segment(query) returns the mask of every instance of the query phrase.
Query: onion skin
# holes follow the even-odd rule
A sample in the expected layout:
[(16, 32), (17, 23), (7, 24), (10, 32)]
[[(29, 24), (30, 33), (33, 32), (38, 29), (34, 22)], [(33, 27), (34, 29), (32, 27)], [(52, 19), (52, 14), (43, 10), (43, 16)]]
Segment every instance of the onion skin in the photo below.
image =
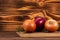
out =
[(36, 32), (37, 30), (38, 32), (43, 30), (44, 28), (45, 20), (46, 22), (45, 18), (41, 17), (37, 17), (39, 16), (35, 17), (36, 28)]
[(54, 32), (58, 30), (59, 26), (58, 22), (52, 19), (48, 20), (45, 22), (45, 29), (49, 32)]
[(36, 25), (34, 21), (32, 20), (25, 20), (23, 24), (24, 31), (27, 32), (34, 32), (36, 28)]

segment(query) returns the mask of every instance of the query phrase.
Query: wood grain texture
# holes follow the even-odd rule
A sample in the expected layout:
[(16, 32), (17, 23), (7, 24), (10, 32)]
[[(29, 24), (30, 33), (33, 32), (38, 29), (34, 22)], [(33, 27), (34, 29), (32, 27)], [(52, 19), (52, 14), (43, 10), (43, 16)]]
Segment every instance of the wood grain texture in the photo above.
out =
[(42, 38), (43, 37), (47, 37), (45, 38), (50, 37), (60, 37), (60, 32), (50, 33), (39, 32), (33, 33), (27, 33), (21, 32), (23, 33), (19, 32), (15, 32), (21, 37), (23, 37), (28, 38), (26, 37), (30, 38), (34, 37), (32, 38), (37, 37)]
[(0, 38), (10, 38), (14, 37), (18, 37), (20, 36), (15, 33), (17, 32), (11, 31), (6, 31), (6, 32), (4, 31), (0, 31)]
[(0, 32), (0, 40), (60, 40), (60, 37), (52, 37), (48, 38), (50, 37), (45, 38), (47, 37), (43, 38), (39, 38), (41, 37), (37, 38), (36, 37), (34, 38), (22, 38), (17, 35), (16, 32)]

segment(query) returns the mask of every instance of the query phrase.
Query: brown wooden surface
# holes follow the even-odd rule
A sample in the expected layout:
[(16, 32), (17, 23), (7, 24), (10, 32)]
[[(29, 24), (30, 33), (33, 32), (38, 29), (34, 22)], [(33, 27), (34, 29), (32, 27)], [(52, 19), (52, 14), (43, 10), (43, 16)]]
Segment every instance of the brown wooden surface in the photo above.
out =
[(43, 38), (22, 38), (17, 35), (16, 32), (0, 32), (0, 40), (60, 40), (60, 37), (54, 37), (52, 38), (53, 37), (48, 38), (50, 37), (45, 38), (41, 37)]
[(21, 37), (27, 38), (27, 37), (31, 38), (34, 37), (32, 38), (37, 37), (42, 38), (43, 37), (47, 37), (45, 38), (50, 37), (60, 37), (60, 32), (49, 33), (41, 32), (37, 32), (31, 33), (19, 32), (15, 32)]
[(16, 38), (12, 37), (14, 38), (0, 38), (0, 40), (60, 40), (60, 38)]

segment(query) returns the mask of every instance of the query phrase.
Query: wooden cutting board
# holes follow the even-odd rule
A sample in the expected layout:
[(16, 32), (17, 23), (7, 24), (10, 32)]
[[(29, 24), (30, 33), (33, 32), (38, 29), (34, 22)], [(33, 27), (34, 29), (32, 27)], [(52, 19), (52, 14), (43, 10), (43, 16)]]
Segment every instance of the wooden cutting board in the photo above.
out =
[(37, 37), (41, 37), (39, 38), (46, 37), (60, 37), (60, 32), (48, 33), (41, 32), (29, 33), (19, 32), (15, 32), (21, 37), (26, 37), (24, 38), (29, 37), (29, 38), (34, 37), (34, 38)]

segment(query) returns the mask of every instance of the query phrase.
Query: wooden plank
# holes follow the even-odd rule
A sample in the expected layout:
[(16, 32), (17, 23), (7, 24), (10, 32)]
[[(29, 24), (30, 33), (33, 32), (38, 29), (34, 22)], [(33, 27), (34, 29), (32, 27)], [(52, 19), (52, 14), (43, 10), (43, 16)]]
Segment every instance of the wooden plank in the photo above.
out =
[(0, 38), (8, 38), (19, 37), (14, 30), (13, 32), (11, 31), (6, 32), (8, 31), (4, 32), (6, 31), (4, 31), (2, 32), (0, 32)]
[(29, 38), (32, 37), (41, 37), (39, 38), (46, 37), (60, 37), (60, 32), (48, 33), (40, 32), (36, 33), (38, 32), (34, 33), (29, 33), (19, 32), (15, 32), (21, 37), (26, 37), (24, 38), (29, 37)]
[(18, 11), (41, 11), (43, 9), (37, 9), (39, 8), (35, 9), (15, 9)]
[(17, 27), (18, 28), (23, 24), (20, 22), (0, 22), (0, 31), (17, 31)]
[(46, 3), (51, 2), (60, 2), (60, 0), (47, 0), (45, 1)]
[(60, 40), (60, 38), (25, 38), (13, 37), (9, 38), (11, 37), (6, 38), (8, 37), (1, 37), (0, 40)]
[(11, 24), (8, 24), (4, 25), (0, 25), (0, 31), (17, 31), (17, 27), (18, 28), (21, 26), (19, 25), (11, 25), (13, 24), (9, 25)]

